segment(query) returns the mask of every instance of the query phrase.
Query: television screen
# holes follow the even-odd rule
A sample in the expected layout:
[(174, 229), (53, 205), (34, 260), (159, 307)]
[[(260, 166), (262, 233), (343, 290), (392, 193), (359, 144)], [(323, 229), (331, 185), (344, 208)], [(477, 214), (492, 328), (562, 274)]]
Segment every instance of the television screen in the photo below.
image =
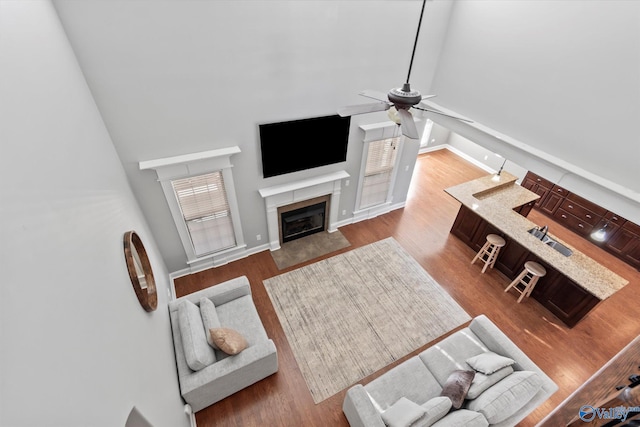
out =
[(341, 117), (337, 115), (328, 116), (259, 125), (263, 174), (264, 178), (346, 161), (348, 139), (350, 123), (350, 117)]

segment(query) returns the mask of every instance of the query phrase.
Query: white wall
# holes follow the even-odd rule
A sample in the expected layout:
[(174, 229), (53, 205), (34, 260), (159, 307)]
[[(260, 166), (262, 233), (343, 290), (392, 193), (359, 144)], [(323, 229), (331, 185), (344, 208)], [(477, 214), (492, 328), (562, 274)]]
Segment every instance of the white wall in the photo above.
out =
[[(123, 426), (133, 404), (156, 426), (189, 426), (179, 394), (167, 308), (168, 273), (153, 238), (129, 186), (121, 164), (50, 1), (0, 1), (0, 6), (0, 169), (0, 270), (3, 274), (0, 289), (0, 425), (15, 427)], [(149, 252), (159, 291), (159, 310), (149, 314), (140, 307), (130, 283), (123, 256), (123, 233), (132, 229), (138, 231)]]
[[(520, 164), (635, 221), (640, 223), (640, 173), (637, 166), (640, 153), (637, 135), (637, 125), (640, 109), (640, 1), (550, 1), (525, 0), (509, 2), (487, 0), (455, 2), (447, 35), (432, 88), (439, 104), (542, 152), (542, 157), (536, 158), (494, 139), (473, 138), (473, 132), (463, 136), (478, 142), (495, 152), (505, 152)], [(570, 164), (566, 167), (559, 167), (544, 160), (553, 156)], [(588, 174), (575, 173), (576, 168)]]
[(527, 173), (526, 169), (506, 158), (499, 153), (495, 153), (470, 140), (455, 133), (451, 132), (447, 142), (450, 147), (458, 153), (462, 153), (470, 161), (491, 173), (496, 173), (504, 165), (503, 169), (518, 177), (518, 183), (522, 180)]
[[(173, 271), (185, 268), (186, 257), (154, 172), (137, 170), (139, 161), (238, 145), (243, 152), (233, 157), (234, 175), (245, 240), (249, 248), (259, 246), (256, 235), (267, 236), (266, 211), (258, 189), (344, 168), (352, 177), (350, 187), (343, 186), (338, 221), (348, 221), (354, 211), (363, 135), (357, 125), (389, 120), (384, 112), (353, 117), (347, 163), (263, 180), (260, 162), (258, 124), (332, 114), (341, 106), (370, 102), (356, 93), (367, 88), (384, 92), (405, 82), (421, 6), (421, 2), (351, 1), (200, 1), (157, 1), (153, 0), (93, 2), (54, 0), (56, 8), (121, 159), (136, 196), (149, 222), (169, 269)], [(426, 93), (434, 72), (451, 6), (450, 2), (428, 2), (411, 79), (412, 86)], [(293, 156), (310, 155), (320, 147), (309, 147), (301, 134), (299, 152)], [(406, 198), (399, 192), (407, 188), (405, 180), (395, 188), (394, 203)]]

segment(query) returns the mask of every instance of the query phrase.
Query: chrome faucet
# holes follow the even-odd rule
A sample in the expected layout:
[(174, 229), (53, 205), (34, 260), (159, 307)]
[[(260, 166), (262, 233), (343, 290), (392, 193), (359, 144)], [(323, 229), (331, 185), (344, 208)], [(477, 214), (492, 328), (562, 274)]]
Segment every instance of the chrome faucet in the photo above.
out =
[(542, 237), (541, 235), (540, 240), (542, 240), (547, 236), (548, 230), (548, 226), (546, 225), (539, 230), (542, 232)]

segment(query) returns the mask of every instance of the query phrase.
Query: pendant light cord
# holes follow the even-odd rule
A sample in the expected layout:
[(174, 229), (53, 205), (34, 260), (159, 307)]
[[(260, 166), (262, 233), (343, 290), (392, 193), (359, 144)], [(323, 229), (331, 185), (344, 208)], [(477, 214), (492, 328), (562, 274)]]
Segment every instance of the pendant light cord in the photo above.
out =
[(422, 8), (421, 11), (417, 30), (415, 39), (412, 53), (408, 72), (406, 83), (409, 84), (410, 77), (414, 58), (417, 44), (423, 16), (426, 3), (426, 0), (423, 0)]

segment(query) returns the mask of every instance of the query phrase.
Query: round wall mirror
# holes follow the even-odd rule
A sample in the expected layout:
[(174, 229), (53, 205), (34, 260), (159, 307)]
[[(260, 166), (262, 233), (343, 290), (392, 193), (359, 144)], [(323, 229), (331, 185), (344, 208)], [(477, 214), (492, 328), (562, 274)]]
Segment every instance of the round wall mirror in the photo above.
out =
[(140, 303), (145, 310), (149, 312), (157, 309), (157, 295), (155, 282), (152, 270), (147, 253), (141, 240), (135, 231), (127, 231), (124, 236), (124, 251), (128, 272), (136, 295)]

